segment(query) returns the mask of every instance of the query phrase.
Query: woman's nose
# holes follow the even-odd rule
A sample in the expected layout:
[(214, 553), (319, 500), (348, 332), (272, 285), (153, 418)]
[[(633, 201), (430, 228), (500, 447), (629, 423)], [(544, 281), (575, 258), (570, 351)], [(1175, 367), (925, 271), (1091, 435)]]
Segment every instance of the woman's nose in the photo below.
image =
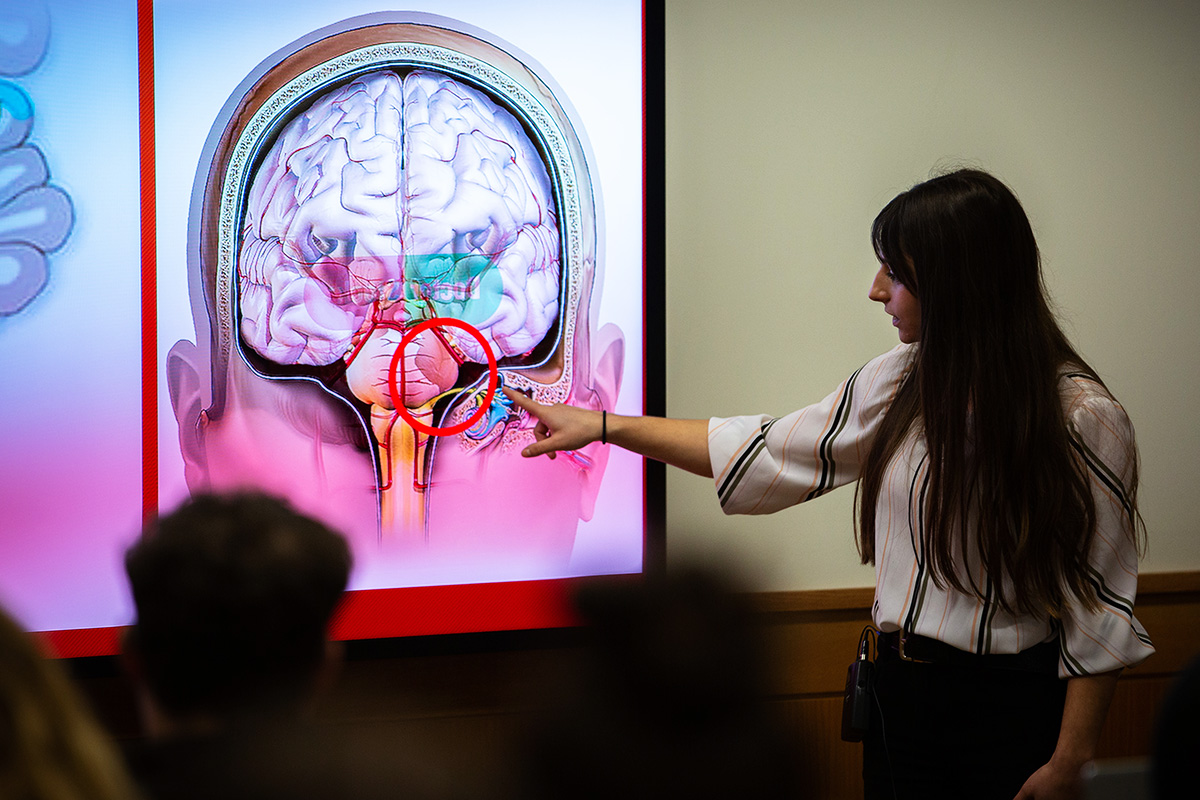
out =
[(881, 267), (875, 276), (869, 290), (868, 296), (870, 300), (885, 303), (890, 298), (889, 287), (890, 283), (885, 273), (885, 268)]

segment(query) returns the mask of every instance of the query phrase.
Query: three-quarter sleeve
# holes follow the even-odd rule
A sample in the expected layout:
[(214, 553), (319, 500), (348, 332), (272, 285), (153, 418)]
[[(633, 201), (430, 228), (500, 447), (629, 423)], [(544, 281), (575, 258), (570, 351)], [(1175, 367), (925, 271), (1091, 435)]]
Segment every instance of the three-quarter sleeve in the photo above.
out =
[(1059, 675), (1063, 678), (1104, 672), (1139, 664), (1154, 652), (1149, 636), (1133, 614), (1138, 575), (1138, 550), (1135, 535), (1135, 514), (1127, 487), (1132, 486), (1137, 455), (1131, 422), (1122, 407), (1089, 379), (1075, 375), (1068, 379), (1078, 393), (1065, 411), (1072, 445), (1087, 471), (1095, 504), (1096, 529), (1089, 556), (1089, 578), (1100, 606), (1092, 611), (1076, 601), (1061, 622)]
[(753, 416), (714, 418), (709, 422), (709, 454), (720, 502), (726, 514), (766, 514), (803, 502), (857, 479), (880, 423), (913, 361), (914, 345), (900, 345), (861, 367), (824, 400), (783, 417)]

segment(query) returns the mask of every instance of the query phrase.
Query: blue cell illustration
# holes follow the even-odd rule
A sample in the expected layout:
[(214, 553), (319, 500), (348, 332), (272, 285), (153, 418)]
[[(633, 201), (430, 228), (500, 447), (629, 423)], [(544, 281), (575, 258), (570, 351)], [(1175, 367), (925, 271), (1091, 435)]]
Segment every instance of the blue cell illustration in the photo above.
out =
[(27, 94), (18, 86), (6, 80), (0, 79), (0, 148), (9, 148), (17, 146), (24, 142), (33, 124), (33, 105)]
[[(74, 214), (70, 197), (59, 188), (49, 184), (49, 170), (42, 152), (26, 141), (34, 123), (34, 103), (26, 91), (13, 81), (0, 77), (0, 317), (13, 315), (23, 309), (44, 290), (48, 277), (48, 254), (62, 246), (73, 226)], [(45, 53), (49, 35), (49, 16), (42, 2), (0, 4), (0, 75), (20, 76), (36, 68)]]
[(38, 0), (19, 0), (0, 3), (0, 74), (10, 76), (23, 75), (33, 70), (40, 62), (45, 53), (49, 34), (49, 14), (46, 5)]

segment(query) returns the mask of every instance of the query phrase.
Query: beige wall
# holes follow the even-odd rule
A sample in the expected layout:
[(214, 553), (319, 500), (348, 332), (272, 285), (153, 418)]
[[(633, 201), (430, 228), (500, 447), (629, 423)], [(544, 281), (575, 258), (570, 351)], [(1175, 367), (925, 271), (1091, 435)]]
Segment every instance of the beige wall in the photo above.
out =
[[(852, 370), (894, 343), (894, 331), (878, 306), (865, 299), (875, 265), (867, 232), (881, 205), (939, 165), (967, 163), (989, 169), (1010, 184), (1022, 199), (1038, 233), (1048, 282), (1068, 332), (1126, 407), (1137, 429), (1143, 462), (1142, 510), (1151, 535), (1144, 571), (1200, 569), (1200, 537), (1192, 506), (1200, 471), (1200, 92), (1200, 4), (1192, 2), (863, 2), (767, 0), (666, 0), (667, 348), (667, 413), (687, 417), (756, 412), (780, 414), (821, 398)], [(863, 586), (873, 583), (871, 571), (857, 564), (851, 529), (851, 486), (808, 505), (768, 517), (725, 518), (709, 482), (673, 471), (668, 477), (668, 548), (673, 561), (699, 551), (740, 565), (756, 589), (773, 590)]]

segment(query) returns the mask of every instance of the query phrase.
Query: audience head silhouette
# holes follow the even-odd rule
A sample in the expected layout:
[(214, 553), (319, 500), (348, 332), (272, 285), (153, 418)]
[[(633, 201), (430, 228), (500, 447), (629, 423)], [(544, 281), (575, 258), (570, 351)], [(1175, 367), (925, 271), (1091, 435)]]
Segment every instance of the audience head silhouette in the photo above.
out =
[(585, 625), (579, 664), (570, 674), (564, 697), (531, 732), (526, 757), (525, 797), (662, 798), (785, 797), (797, 787), (795, 744), (765, 702), (767, 675), (761, 634), (745, 596), (735, 591), (728, 577), (704, 568), (691, 567), (664, 575), (651, 575), (639, 580), (590, 582), (576, 597), (576, 607)]
[(162, 715), (174, 721), (222, 720), (235, 717), (294, 712), (304, 704), (327, 659), (327, 627), (347, 583), (352, 560), (345, 539), (321, 523), (298, 513), (283, 501), (256, 493), (225, 496), (197, 496), (147, 527), (142, 539), (128, 551), (125, 562), (137, 615), (126, 646), (147, 693)]

